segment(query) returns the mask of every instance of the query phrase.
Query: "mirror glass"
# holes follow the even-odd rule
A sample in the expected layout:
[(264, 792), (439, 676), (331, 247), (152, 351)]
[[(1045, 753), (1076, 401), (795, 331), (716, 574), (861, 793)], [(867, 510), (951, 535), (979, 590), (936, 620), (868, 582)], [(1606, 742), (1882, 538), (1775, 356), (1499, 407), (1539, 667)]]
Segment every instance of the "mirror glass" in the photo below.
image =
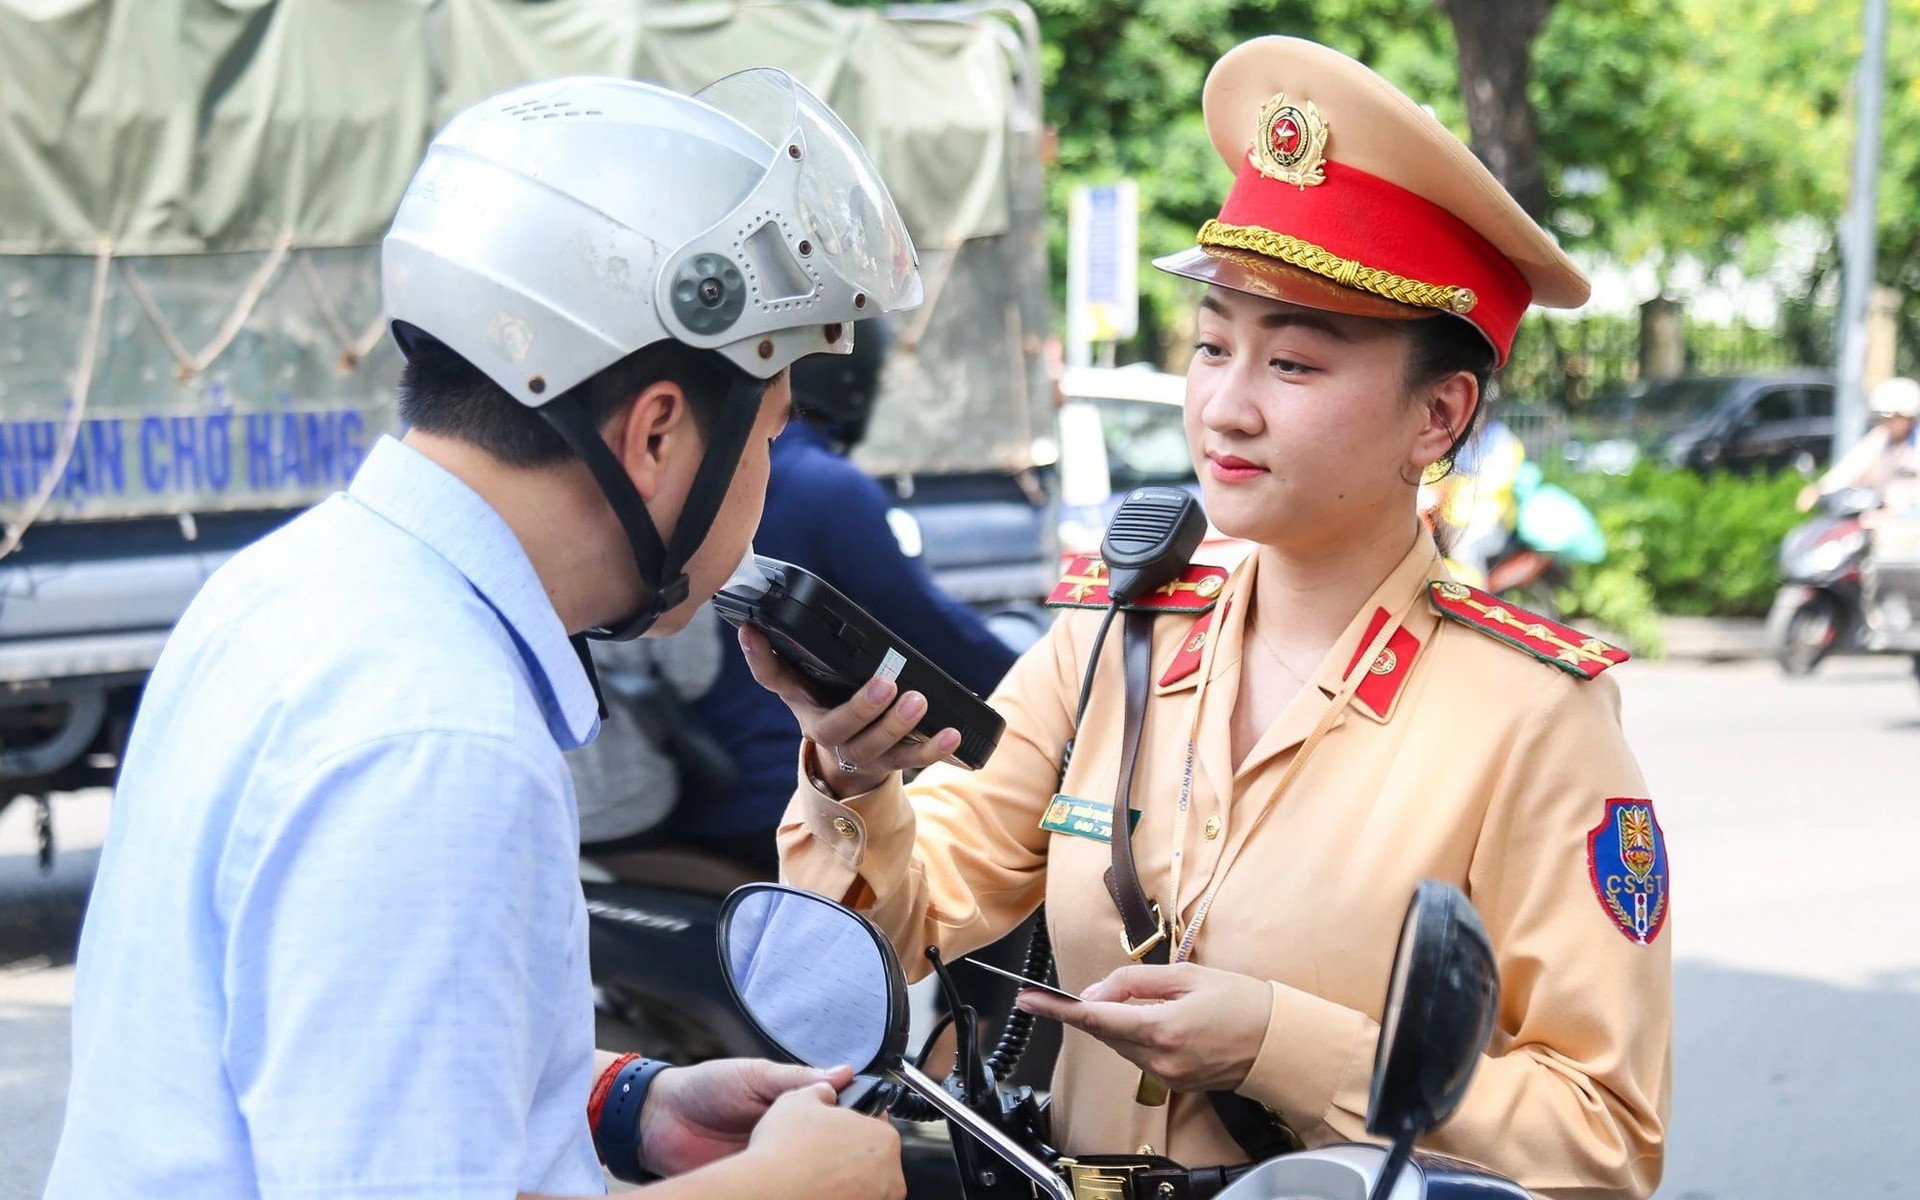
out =
[(813, 895), (779, 887), (753, 887), (734, 893), (721, 927), (723, 967), (742, 1010), (776, 1044), (801, 1063), (825, 1068), (848, 1064), (862, 1072), (873, 1066), (886, 1047), (892, 1007), (888, 969), (873, 928), (849, 911)]
[(1382, 1016), (1367, 1121), (1369, 1132), (1399, 1139), (1429, 1130), (1451, 1114), (1464, 1095), (1492, 1031), (1498, 1008), (1498, 976), (1490, 940), (1475, 910), (1464, 895), (1448, 884), (1425, 880), (1417, 888), (1403, 924)]

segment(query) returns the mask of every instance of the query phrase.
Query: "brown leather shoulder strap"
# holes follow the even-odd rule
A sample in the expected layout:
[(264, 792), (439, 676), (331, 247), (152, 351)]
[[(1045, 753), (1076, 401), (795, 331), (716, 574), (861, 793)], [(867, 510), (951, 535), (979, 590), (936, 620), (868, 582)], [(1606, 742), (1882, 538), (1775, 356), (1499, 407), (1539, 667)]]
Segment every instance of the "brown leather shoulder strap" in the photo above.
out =
[(1153, 613), (1126, 612), (1123, 637), (1125, 689), (1124, 726), (1120, 768), (1113, 808), (1111, 841), (1112, 865), (1105, 880), (1122, 919), (1129, 947), (1146, 946), (1158, 933), (1163, 935), (1137, 961), (1160, 965), (1170, 961), (1171, 938), (1163, 934), (1162, 922), (1141, 886), (1132, 850), (1131, 797), (1144, 726), (1146, 704), (1151, 688)]
[[(1129, 946), (1146, 946), (1162, 929), (1162, 921), (1141, 885), (1132, 849), (1131, 795), (1144, 730), (1145, 708), (1151, 685), (1152, 613), (1125, 614), (1124, 641), (1125, 707), (1120, 769), (1113, 809), (1111, 842), (1113, 863), (1106, 875), (1106, 883), (1122, 919)], [(1208, 1099), (1229, 1135), (1254, 1162), (1302, 1148), (1294, 1132), (1260, 1104), (1233, 1091), (1208, 1092)], [(1161, 966), (1169, 962), (1174, 943), (1169, 930), (1138, 961)]]

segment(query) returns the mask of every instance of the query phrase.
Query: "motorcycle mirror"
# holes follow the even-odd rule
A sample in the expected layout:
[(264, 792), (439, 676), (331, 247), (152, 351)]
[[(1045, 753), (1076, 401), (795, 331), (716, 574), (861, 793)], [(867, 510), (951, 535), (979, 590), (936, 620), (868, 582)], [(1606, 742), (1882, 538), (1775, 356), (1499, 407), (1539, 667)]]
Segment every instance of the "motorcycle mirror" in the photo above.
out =
[(864, 917), (817, 895), (775, 884), (749, 884), (733, 891), (724, 903), (718, 927), (722, 972), (736, 1005), (767, 1040), (797, 1062), (823, 1069), (849, 1064), (861, 1075), (886, 1069), (903, 1054), (908, 1028), (906, 990), (900, 963), (882, 934)]
[(1842, 489), (1831, 494), (1828, 498), (1830, 510), (1837, 515), (1857, 515), (1878, 508), (1880, 504), (1879, 494), (1872, 488), (1855, 487)]
[[(821, 1069), (851, 1064), (861, 1076), (884, 1075), (914, 1091), (948, 1119), (994, 1150), (1029, 1179), (1048, 1200), (1074, 1200), (1061, 1180), (1047, 1165), (958, 1100), (903, 1057), (910, 1026), (903, 969), (890, 942), (867, 918), (825, 897), (781, 884), (753, 883), (734, 890), (723, 903), (717, 928), (722, 972), (735, 1003), (764, 1039), (795, 1060)], [(847, 1091), (872, 1091), (858, 1082)]]
[(1420, 882), (1409, 905), (1397, 945), (1377, 1046), (1366, 1124), (1368, 1132), (1393, 1139), (1393, 1146), (1371, 1195), (1386, 1196), (1411, 1153), (1414, 1140), (1449, 1117), (1463, 1098), (1493, 1029), (1498, 1003), (1498, 977), (1491, 942), (1468, 898), (1452, 886), (1432, 880)]

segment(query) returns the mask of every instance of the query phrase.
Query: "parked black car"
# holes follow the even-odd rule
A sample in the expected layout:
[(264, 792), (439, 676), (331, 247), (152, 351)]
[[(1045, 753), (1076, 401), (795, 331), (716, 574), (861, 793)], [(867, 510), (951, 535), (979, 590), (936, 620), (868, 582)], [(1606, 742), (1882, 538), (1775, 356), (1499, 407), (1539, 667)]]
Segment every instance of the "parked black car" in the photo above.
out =
[(1752, 472), (1792, 468), (1811, 475), (1830, 459), (1835, 394), (1832, 376), (1824, 370), (1808, 368), (1770, 373), (1732, 376), (1692, 376), (1635, 386), (1601, 403), (1592, 416), (1580, 423), (1564, 454), (1575, 465), (1623, 474), (1642, 456), (1701, 472), (1720, 470)]

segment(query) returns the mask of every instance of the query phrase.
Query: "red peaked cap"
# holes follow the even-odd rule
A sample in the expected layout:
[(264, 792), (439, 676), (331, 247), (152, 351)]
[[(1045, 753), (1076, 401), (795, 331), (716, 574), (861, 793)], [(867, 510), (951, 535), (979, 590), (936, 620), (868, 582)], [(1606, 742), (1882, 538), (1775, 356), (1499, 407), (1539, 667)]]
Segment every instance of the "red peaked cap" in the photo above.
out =
[(1450, 312), (1481, 330), (1503, 365), (1528, 304), (1574, 309), (1585, 302), (1591, 288), (1580, 271), (1449, 129), (1370, 69), (1330, 48), (1296, 38), (1266, 37), (1241, 44), (1216, 63), (1205, 85), (1203, 104), (1210, 137), (1236, 178), (1218, 218), (1201, 227), (1196, 248), (1155, 261), (1162, 270), (1242, 292), (1329, 311), (1392, 319), (1421, 319)]

